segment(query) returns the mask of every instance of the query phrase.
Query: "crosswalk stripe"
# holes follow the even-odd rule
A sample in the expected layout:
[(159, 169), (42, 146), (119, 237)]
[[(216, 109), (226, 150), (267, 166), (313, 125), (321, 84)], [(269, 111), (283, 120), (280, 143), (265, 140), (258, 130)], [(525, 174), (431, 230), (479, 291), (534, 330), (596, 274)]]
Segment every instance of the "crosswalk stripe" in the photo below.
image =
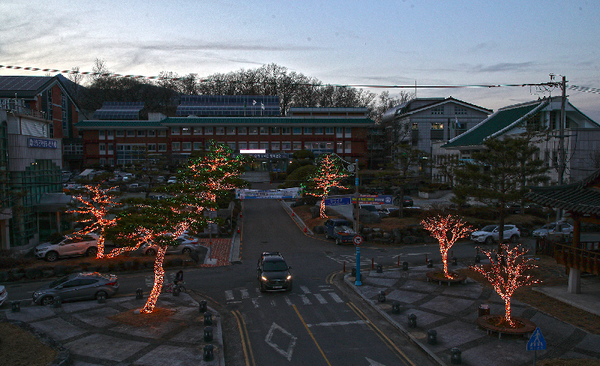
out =
[(288, 297), (290, 296), (286, 296), (284, 297), (287, 304), (287, 305), (292, 306), (293, 304), (290, 298)]
[(300, 286), (301, 290), (306, 294), (309, 294), (310, 292), (310, 290), (305, 286)]
[(320, 294), (316, 294), (314, 295), (321, 304), (326, 304), (327, 302), (327, 300)]
[(245, 299), (249, 298), (249, 293), (247, 289), (241, 289), (242, 299)]
[(310, 305), (313, 303), (304, 295), (300, 295), (300, 296), (302, 300), (304, 305)]
[(339, 303), (343, 303), (344, 301), (334, 292), (333, 292), (329, 293), (329, 294), (335, 302)]
[(231, 290), (226, 290), (225, 292), (225, 296), (227, 301), (230, 301), (234, 299), (233, 291)]
[(259, 306), (258, 302), (258, 298), (253, 298), (251, 299), (254, 306), (254, 308), (258, 308)]

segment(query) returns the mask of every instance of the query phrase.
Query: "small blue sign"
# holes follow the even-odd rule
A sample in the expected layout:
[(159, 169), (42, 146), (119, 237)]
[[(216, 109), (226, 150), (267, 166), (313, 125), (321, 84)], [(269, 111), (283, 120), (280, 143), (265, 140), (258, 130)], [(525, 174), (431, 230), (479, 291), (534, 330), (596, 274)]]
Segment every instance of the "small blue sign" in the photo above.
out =
[(45, 139), (35, 138), (29, 138), (29, 140), (28, 147), (33, 148), (46, 148), (57, 149), (58, 145), (56, 140)]
[(351, 198), (349, 197), (343, 197), (339, 198), (326, 198), (325, 201), (325, 205), (328, 206), (332, 206), (347, 205), (351, 204)]
[(537, 328), (536, 328), (529, 340), (527, 344), (527, 351), (547, 350), (546, 349), (546, 342), (539, 327)]

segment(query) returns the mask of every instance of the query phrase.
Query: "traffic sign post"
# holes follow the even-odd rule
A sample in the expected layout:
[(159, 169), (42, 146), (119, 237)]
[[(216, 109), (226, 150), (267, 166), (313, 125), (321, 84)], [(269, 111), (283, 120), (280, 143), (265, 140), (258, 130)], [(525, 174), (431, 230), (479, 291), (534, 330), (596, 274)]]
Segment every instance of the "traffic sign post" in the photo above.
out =
[(534, 355), (533, 364), (535, 366), (536, 362), (537, 350), (546, 350), (546, 342), (539, 327), (537, 327), (534, 331), (528, 342), (526, 347), (527, 351), (534, 351)]
[(353, 238), (353, 242), (356, 246), (360, 246), (362, 244), (363, 240), (362, 236), (359, 235), (355, 235)]

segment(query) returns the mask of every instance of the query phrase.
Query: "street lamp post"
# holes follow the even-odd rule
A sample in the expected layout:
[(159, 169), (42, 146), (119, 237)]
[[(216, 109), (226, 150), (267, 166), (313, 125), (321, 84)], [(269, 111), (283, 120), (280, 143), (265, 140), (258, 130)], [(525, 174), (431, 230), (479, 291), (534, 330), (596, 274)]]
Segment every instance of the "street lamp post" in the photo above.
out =
[[(360, 209), (359, 198), (360, 198), (359, 194), (359, 190), (358, 159), (356, 159), (354, 168), (355, 172), (355, 184), (356, 206), (356, 211), (355, 230), (356, 234), (360, 236), (359, 229), (359, 219)], [(362, 286), (360, 271), (360, 249), (359, 245), (355, 245), (356, 247), (356, 277), (355, 286)]]

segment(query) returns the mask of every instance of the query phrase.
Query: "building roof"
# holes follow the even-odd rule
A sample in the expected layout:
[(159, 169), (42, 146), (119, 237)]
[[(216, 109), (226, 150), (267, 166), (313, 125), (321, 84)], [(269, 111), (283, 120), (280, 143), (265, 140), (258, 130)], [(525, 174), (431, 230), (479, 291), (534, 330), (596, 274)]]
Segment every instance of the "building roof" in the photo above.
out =
[(15, 98), (15, 93), (17, 98), (32, 98), (48, 87), (57, 77), (41, 76), (0, 76), (0, 97), (7, 98)]
[(492, 113), (492, 110), (488, 109), (469, 103), (451, 97), (444, 98), (416, 98), (389, 109), (382, 115), (382, 122), (386, 123), (391, 121), (398, 117), (407, 116), (446, 104), (453, 103), (481, 111), (482, 112), (488, 114)]
[(347, 118), (325, 117), (321, 118), (315, 117), (215, 117), (168, 117), (159, 121), (150, 121), (110, 120), (88, 120), (77, 123), (76, 125), (79, 129), (114, 128), (166, 127), (168, 125), (180, 125), (184, 126), (203, 125), (268, 125), (272, 126), (277, 125), (281, 126), (294, 124), (311, 125), (342, 125), (363, 126), (367, 127), (375, 124), (370, 118)]
[(484, 120), (472, 128), (460, 135), (452, 139), (447, 143), (441, 146), (443, 148), (451, 148), (467, 146), (481, 146), (485, 139), (499, 135), (519, 125), (530, 116), (533, 115), (546, 106), (548, 103), (548, 99), (544, 99), (533, 102), (505, 107), (500, 109)]
[(590, 215), (600, 216), (600, 168), (583, 180), (578, 182), (566, 185), (545, 187), (530, 187), (530, 191), (525, 194), (525, 198), (531, 201), (545, 206), (559, 208), (575, 214)]

